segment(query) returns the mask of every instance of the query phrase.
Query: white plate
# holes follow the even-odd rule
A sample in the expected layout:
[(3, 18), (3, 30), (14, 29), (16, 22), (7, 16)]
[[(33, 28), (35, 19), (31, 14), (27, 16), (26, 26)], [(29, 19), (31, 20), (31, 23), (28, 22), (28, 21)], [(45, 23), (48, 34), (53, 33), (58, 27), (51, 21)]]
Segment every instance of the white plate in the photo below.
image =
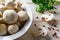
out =
[(8, 39), (12, 38), (10, 39), (15, 39), (20, 37), (25, 33), (27, 32), (30, 27), (32, 23), (32, 13), (30, 9), (27, 4), (22, 4), (25, 5), (27, 13), (28, 13), (29, 19), (23, 28), (18, 32), (12, 35), (6, 36), (0, 36), (0, 40), (4, 39), (5, 40), (4, 38), (7, 37), (6, 39), (10, 40)]

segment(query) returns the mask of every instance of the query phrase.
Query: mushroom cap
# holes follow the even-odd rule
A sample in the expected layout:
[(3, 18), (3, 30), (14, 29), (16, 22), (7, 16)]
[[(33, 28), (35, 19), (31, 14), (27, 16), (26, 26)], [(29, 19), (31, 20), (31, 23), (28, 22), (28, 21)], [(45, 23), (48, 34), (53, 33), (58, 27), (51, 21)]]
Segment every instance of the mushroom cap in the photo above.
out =
[(4, 8), (6, 6), (0, 5), (0, 8)]
[(5, 6), (9, 4), (8, 3), (12, 2), (12, 0), (7, 1), (9, 0), (7, 0), (5, 3)]
[(23, 5), (19, 2), (17, 2), (15, 8), (13, 9), (17, 12), (21, 11), (22, 10), (21, 5)]
[(9, 34), (13, 34), (16, 33), (19, 29), (19, 28), (17, 24), (12, 24), (14, 25), (10, 25), (9, 24), (8, 29)]
[(49, 21), (53, 19), (54, 15), (51, 13), (45, 13), (47, 14), (42, 14), (41, 19), (44, 18), (45, 21)]
[(7, 34), (7, 26), (4, 24), (0, 24), (0, 35), (4, 35)]
[(18, 17), (17, 13), (13, 10), (7, 10), (5, 11), (4, 11), (3, 15), (3, 19), (6, 23), (11, 24), (16, 22), (18, 18)]
[(22, 22), (28, 19), (28, 15), (27, 12), (23, 11), (19, 11), (18, 14), (19, 19), (17, 19), (21, 22)]
[(17, 4), (16, 8), (20, 10), (21, 8), (22, 3), (18, 2), (15, 4)]
[(0, 6), (0, 11), (4, 12), (3, 11), (5, 10), (5, 6), (1, 5)]
[(17, 3), (13, 0), (9, 0), (5, 2), (5, 6), (7, 6), (13, 9), (14, 9)]

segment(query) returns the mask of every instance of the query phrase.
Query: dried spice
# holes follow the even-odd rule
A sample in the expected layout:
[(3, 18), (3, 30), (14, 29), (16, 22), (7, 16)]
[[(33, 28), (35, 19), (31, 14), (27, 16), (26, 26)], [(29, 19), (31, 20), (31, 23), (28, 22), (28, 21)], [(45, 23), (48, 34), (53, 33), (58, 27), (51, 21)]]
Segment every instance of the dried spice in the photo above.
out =
[(51, 32), (51, 28), (48, 27), (48, 28)]
[(56, 30), (54, 28), (51, 29)]
[(42, 30), (40, 27), (38, 30)]
[(52, 26), (57, 27), (57, 25), (56, 24), (52, 24)]
[(56, 31), (53, 35), (53, 37), (57, 35)]
[(38, 19), (40, 17), (37, 16), (36, 18)]
[(42, 26), (45, 27), (45, 25)]
[(44, 35), (46, 33), (41, 33)]
[(36, 26), (36, 24), (33, 25)]
[(59, 31), (58, 28), (57, 31)]

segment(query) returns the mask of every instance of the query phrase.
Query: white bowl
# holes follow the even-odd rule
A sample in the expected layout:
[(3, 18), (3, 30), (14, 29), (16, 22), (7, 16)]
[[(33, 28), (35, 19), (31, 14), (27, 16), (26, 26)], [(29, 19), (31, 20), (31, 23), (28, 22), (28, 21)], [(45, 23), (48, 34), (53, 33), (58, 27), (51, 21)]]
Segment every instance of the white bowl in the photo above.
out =
[(32, 13), (30, 9), (27, 4), (23, 4), (25, 7), (29, 17), (29, 19), (22, 29), (18, 32), (12, 35), (6, 36), (0, 36), (0, 40), (12, 40), (20, 37), (25, 33), (27, 32), (30, 27), (32, 23)]

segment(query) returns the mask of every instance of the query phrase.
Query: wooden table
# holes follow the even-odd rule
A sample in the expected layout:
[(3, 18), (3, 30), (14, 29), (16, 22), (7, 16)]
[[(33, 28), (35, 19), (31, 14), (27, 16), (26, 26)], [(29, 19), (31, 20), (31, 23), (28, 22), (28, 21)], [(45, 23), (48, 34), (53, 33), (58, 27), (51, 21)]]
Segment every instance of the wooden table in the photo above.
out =
[[(60, 17), (60, 14), (57, 15), (55, 15), (55, 19), (58, 20), (58, 24), (57, 25), (58, 25), (58, 27), (54, 27), (55, 30), (52, 29), (51, 31), (48, 30), (48, 26), (50, 27), (53, 27), (49, 25), (46, 22), (42, 22), (40, 21), (40, 16), (41, 16), (41, 14), (35, 11), (36, 5), (31, 2), (31, 0), (24, 0), (22, 1), (22, 0), (18, 0), (21, 1), (23, 3), (24, 2), (28, 4), (33, 14), (33, 21), (31, 26), (30, 29), (23, 36), (15, 40), (60, 40), (60, 38), (53, 37), (53, 35), (55, 32), (59, 32), (60, 33), (60, 30), (59, 29), (60, 29), (59, 25), (60, 26), (60, 21), (59, 20), (60, 20), (59, 16)], [(39, 26), (39, 27), (43, 27), (44, 24), (46, 27), (45, 28), (47, 28), (48, 31), (48, 35), (43, 37), (43, 36), (35, 37), (32, 35), (32, 30), (36, 30), (34, 29), (35, 27)], [(57, 6), (58, 7), (58, 10), (60, 12), (59, 10), (60, 10), (60, 7), (59, 6)], [(38, 25), (36, 26), (36, 25)], [(58, 30), (57, 30), (58, 29)]]

